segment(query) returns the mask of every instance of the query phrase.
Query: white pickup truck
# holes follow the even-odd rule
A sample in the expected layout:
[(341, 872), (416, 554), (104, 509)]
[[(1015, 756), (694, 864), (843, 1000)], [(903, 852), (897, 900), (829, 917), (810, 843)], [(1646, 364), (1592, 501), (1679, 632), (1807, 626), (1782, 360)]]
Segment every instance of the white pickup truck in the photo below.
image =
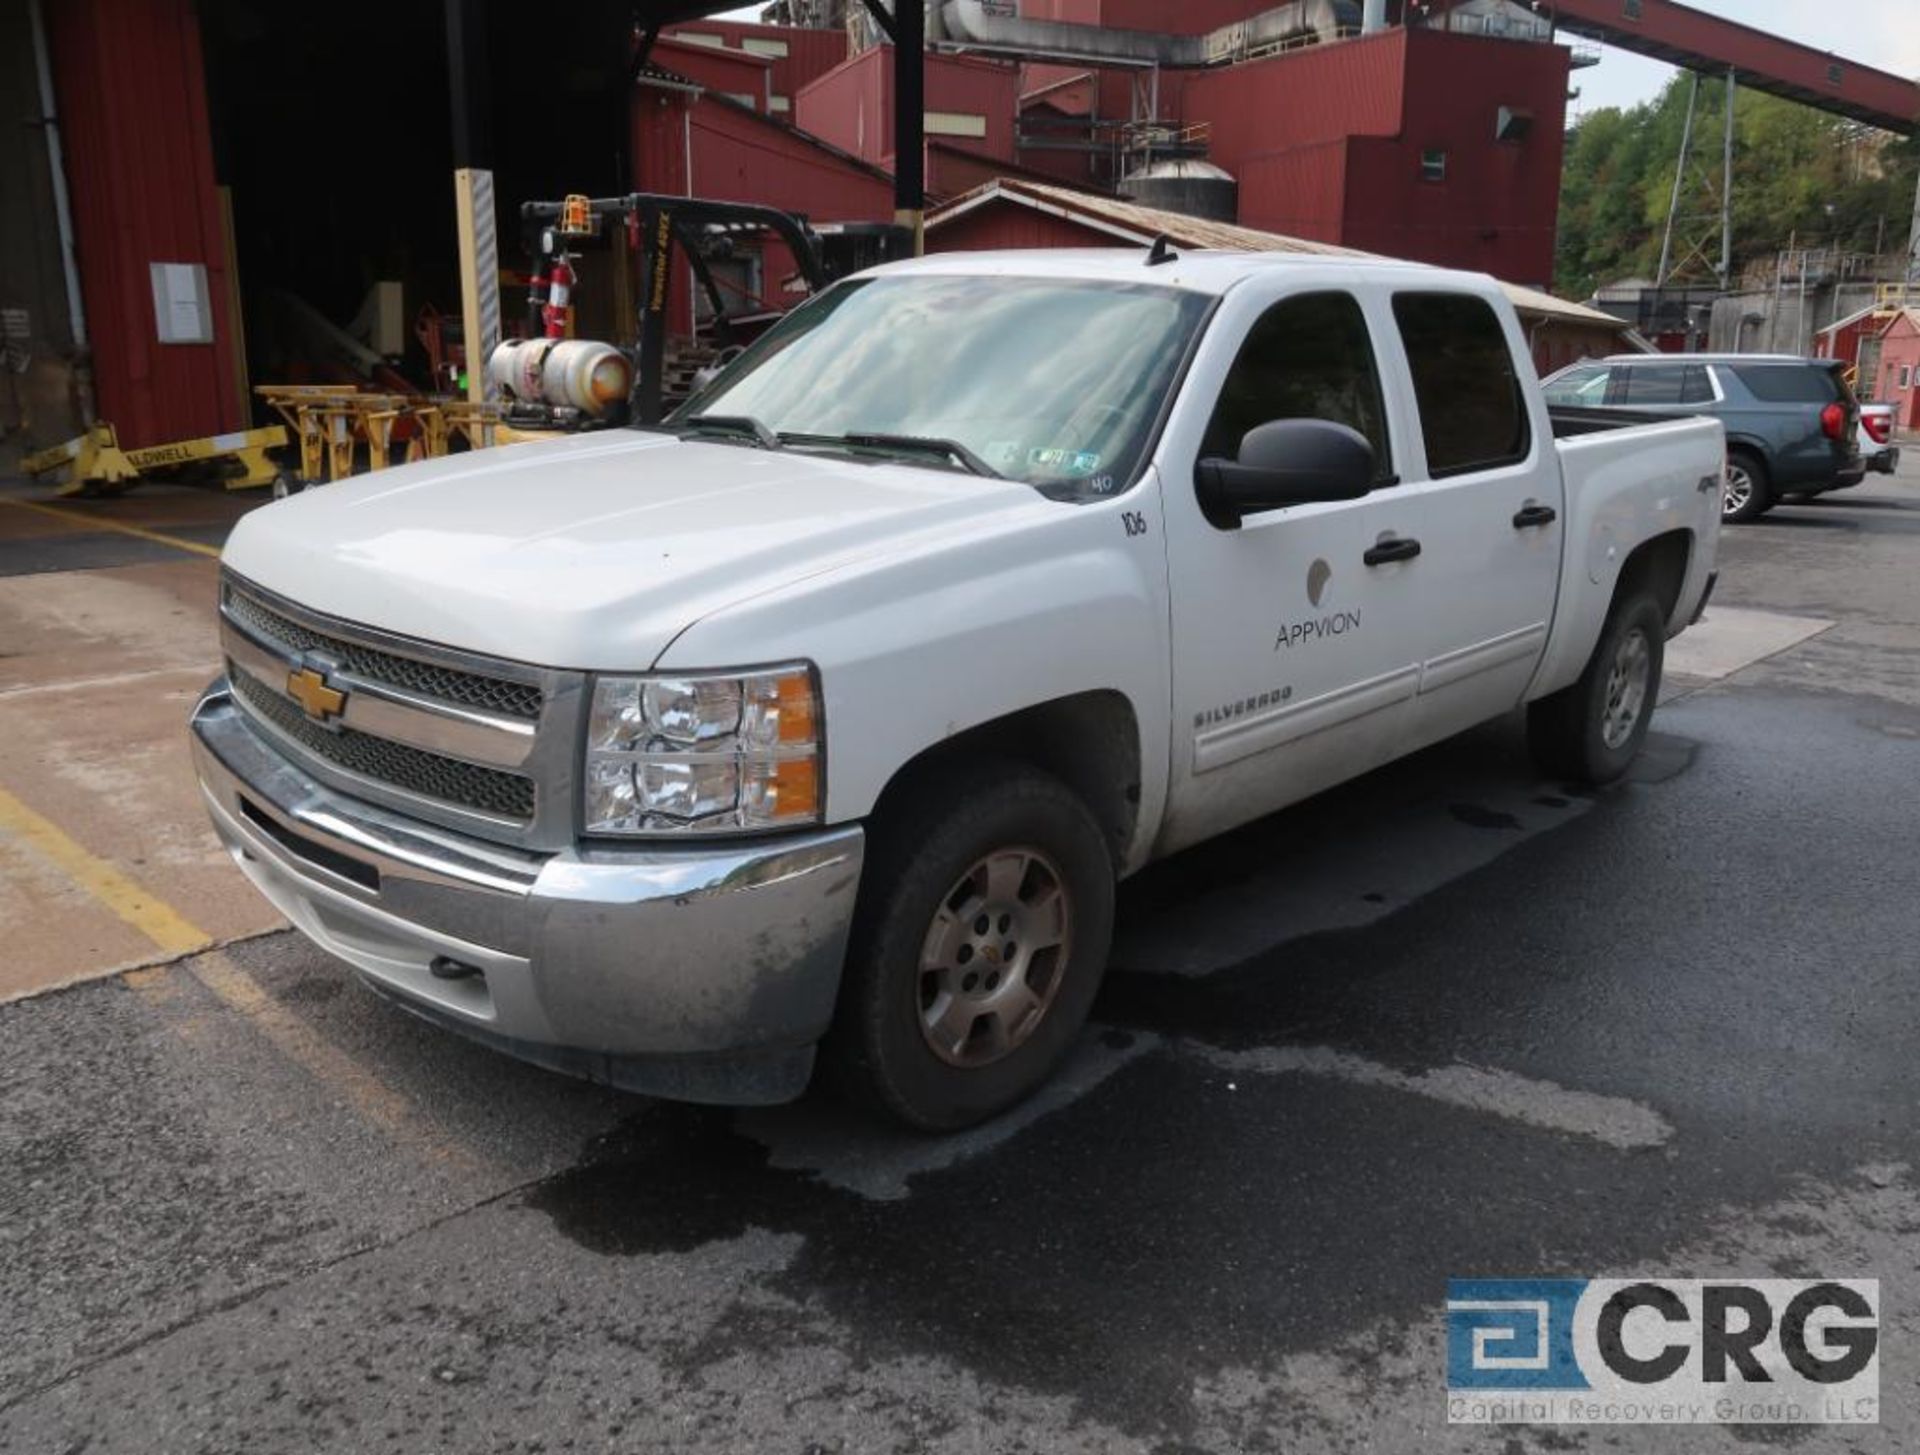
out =
[(852, 277), (795, 311), (663, 426), (466, 454), (315, 490), (249, 514), (226, 546), (220, 606), (226, 668), (192, 715), (197, 765), (216, 827), (244, 871), (296, 926), (406, 1008), (532, 1061), (653, 1094), (747, 1104), (797, 1097), (821, 1059), (871, 1105), (920, 1129), (957, 1128), (1009, 1106), (1045, 1079), (1082, 1027), (1105, 967), (1118, 882), (1150, 862), (1525, 704), (1538, 757), (1556, 775), (1600, 782), (1623, 773), (1648, 731), (1667, 639), (1694, 621), (1713, 582), (1724, 449), (1718, 422), (1546, 409), (1504, 293), (1485, 277), (1364, 260), (1160, 250), (940, 255)]

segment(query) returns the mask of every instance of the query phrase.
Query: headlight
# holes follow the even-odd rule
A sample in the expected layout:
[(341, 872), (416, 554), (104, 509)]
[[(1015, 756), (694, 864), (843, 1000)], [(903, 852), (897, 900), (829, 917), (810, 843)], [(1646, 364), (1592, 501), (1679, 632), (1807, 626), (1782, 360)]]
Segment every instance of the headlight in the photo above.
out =
[(822, 811), (820, 766), (824, 734), (813, 669), (797, 665), (751, 673), (596, 678), (591, 706), (584, 768), (584, 830), (590, 834), (651, 835), (680, 832), (715, 833), (763, 831), (817, 822)]

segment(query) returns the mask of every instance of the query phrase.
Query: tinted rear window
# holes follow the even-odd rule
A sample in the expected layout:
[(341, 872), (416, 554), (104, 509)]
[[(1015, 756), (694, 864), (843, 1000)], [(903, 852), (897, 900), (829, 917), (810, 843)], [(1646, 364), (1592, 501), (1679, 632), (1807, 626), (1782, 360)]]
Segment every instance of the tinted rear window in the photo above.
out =
[(1626, 376), (1624, 389), (1614, 402), (1628, 406), (1677, 405), (1683, 401), (1683, 378), (1687, 371), (1684, 366), (1634, 366), (1622, 371)]
[(1756, 398), (1768, 402), (1826, 404), (1840, 398), (1840, 389), (1833, 371), (1825, 368), (1794, 365), (1737, 365), (1732, 371)]

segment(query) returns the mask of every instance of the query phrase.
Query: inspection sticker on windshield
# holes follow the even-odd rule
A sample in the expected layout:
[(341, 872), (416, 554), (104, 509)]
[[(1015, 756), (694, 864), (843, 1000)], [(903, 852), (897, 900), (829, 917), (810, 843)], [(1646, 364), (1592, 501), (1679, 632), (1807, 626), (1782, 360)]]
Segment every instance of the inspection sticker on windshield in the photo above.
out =
[(1091, 475), (1099, 467), (1102, 457), (1098, 452), (1069, 450), (1057, 448), (1035, 448), (1029, 451), (1028, 460), (1031, 467), (1073, 476)]

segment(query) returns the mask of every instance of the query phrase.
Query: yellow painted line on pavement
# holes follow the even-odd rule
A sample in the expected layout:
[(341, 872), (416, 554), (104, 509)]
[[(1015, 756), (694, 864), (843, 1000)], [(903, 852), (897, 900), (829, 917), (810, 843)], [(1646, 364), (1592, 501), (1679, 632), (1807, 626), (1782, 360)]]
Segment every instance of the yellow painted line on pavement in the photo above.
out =
[(110, 863), (92, 854), (51, 822), (0, 787), (0, 831), (36, 851), (105, 908), (144, 935), (164, 952), (178, 954), (201, 949), (213, 943), (212, 937)]
[[(225, 1005), (247, 1019), (279, 1052), (334, 1091), (362, 1117), (382, 1130), (395, 1142), (428, 1161), (474, 1171), (480, 1164), (471, 1154), (436, 1134), (405, 1095), (389, 1086), (338, 1045), (326, 1039), (265, 991), (256, 980), (224, 951), (217, 950), (185, 962), (183, 968)], [(151, 993), (159, 987), (135, 981), (135, 988)]]
[(159, 543), (169, 547), (217, 559), (221, 553), (218, 548), (128, 523), (83, 514), (39, 503), (4, 497), (0, 497), (0, 502), (62, 520), (78, 527), (113, 531)]

